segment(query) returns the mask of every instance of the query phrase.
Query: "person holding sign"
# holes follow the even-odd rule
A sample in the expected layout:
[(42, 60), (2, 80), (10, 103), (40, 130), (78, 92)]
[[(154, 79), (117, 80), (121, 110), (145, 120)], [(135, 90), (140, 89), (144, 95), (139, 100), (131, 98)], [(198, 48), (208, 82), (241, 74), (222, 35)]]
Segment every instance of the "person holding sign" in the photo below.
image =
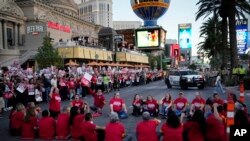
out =
[(51, 90), (50, 94), (48, 95), (50, 96), (49, 109), (51, 117), (53, 117), (55, 120), (60, 112), (61, 106), (60, 107), (61, 102), (61, 98), (59, 94), (59, 89), (55, 87), (54, 86)]

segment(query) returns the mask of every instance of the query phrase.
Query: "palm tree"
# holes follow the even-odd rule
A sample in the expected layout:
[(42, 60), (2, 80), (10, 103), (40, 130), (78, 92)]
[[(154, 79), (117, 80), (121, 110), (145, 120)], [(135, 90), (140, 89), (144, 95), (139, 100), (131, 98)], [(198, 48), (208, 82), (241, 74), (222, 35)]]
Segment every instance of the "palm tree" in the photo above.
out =
[[(195, 4), (198, 5), (199, 5), (198, 11), (196, 14), (196, 20), (200, 19), (202, 17), (207, 18), (207, 17), (212, 15), (213, 19), (209, 19), (212, 20), (214, 20), (213, 24), (213, 29), (210, 29), (210, 30), (215, 32), (215, 34), (221, 30), (222, 34), (222, 38), (219, 39), (222, 39), (218, 42), (221, 42), (220, 49), (221, 57), (222, 61), (221, 65), (222, 68), (226, 67), (227, 61), (226, 53), (225, 53), (228, 47), (227, 36), (228, 32), (227, 31), (227, 15), (223, 13), (224, 14), (221, 14), (222, 10), (221, 9), (221, 5), (220, 0), (200, 0)], [(220, 24), (218, 24), (220, 19), (219, 20), (219, 15), (220, 15), (222, 19), (222, 23)], [(220, 27), (217, 25), (221, 25)], [(210, 46), (213, 48), (216, 48), (214, 47)], [(215, 55), (212, 57), (216, 57)], [(210, 22), (212, 22), (211, 20)]]
[[(212, 14), (215, 18), (218, 14), (222, 18), (222, 22), (221, 26), (222, 32), (223, 39), (222, 37), (223, 47), (225, 51), (228, 45), (227, 41), (228, 29), (228, 18), (229, 20), (229, 29), (230, 35), (229, 33), (230, 39), (230, 50), (231, 60), (230, 58), (231, 66), (231, 71), (233, 67), (237, 65), (237, 50), (236, 43), (237, 45), (236, 36), (235, 26), (236, 22), (236, 16), (239, 20), (241, 18), (245, 18), (244, 14), (250, 14), (250, 6), (248, 1), (244, 0), (199, 0), (196, 5), (200, 5), (197, 13), (196, 14), (196, 20), (204, 16), (204, 19)], [(225, 59), (226, 58), (222, 59), (225, 60)]]

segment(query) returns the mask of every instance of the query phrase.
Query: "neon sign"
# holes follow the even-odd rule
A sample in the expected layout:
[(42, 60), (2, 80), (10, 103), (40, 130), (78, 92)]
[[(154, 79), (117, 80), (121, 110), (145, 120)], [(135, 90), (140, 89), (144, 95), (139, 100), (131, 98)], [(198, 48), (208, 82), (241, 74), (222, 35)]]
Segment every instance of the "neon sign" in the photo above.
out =
[(48, 24), (48, 28), (49, 28), (61, 31), (69, 33), (71, 32), (71, 30), (70, 26), (61, 25), (61, 24), (50, 21), (48, 21), (47, 26)]

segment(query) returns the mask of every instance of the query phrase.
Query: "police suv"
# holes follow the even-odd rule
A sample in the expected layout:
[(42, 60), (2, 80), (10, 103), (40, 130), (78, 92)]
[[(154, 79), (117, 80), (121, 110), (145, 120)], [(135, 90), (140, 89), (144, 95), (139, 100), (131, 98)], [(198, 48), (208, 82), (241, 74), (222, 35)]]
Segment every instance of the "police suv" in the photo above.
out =
[(170, 70), (168, 75), (165, 79), (165, 83), (167, 84), (168, 88), (172, 88), (172, 86), (180, 86), (181, 89), (188, 89), (188, 87), (198, 87), (199, 89), (203, 89), (205, 86), (205, 80), (204, 76), (200, 75), (196, 72), (189, 70)]

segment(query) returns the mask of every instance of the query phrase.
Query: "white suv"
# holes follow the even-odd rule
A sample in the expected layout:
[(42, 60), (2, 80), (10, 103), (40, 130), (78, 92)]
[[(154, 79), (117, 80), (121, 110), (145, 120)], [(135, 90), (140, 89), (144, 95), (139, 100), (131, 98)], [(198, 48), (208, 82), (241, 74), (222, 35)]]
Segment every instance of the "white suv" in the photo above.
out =
[(190, 70), (170, 70), (168, 75), (169, 76), (165, 78), (165, 83), (167, 84), (168, 88), (172, 88), (172, 86), (180, 86), (181, 89), (187, 89), (189, 87), (198, 87), (199, 89), (203, 89), (205, 86), (205, 80), (203, 76), (201, 75), (197, 75), (199, 74)]

